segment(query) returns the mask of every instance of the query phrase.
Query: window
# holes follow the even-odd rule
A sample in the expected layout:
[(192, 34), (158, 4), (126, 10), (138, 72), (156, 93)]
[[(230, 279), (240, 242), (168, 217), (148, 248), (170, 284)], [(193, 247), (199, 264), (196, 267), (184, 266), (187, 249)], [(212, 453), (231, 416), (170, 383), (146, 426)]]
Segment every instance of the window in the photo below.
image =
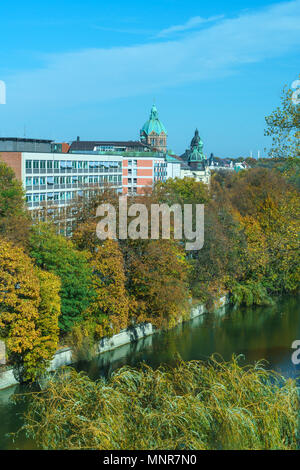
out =
[(65, 184), (65, 177), (60, 177), (60, 184)]
[(26, 177), (26, 186), (31, 186), (32, 184), (32, 178), (28, 177)]
[(45, 185), (46, 184), (46, 180), (45, 177), (40, 177), (40, 185)]
[(46, 167), (46, 161), (44, 160), (42, 161), (40, 161), (40, 169), (45, 169)]
[(77, 169), (77, 161), (73, 161), (72, 164), (72, 169)]
[(32, 201), (32, 195), (26, 195), (26, 201), (27, 203), (31, 203)]
[(48, 170), (52, 170), (53, 168), (53, 162), (49, 160), (47, 162), (47, 168)]
[(33, 162), (33, 168), (35, 169), (39, 169), (39, 161), (35, 160)]
[(34, 177), (33, 180), (33, 185), (35, 186), (39, 185), (39, 178), (38, 177)]
[(41, 203), (43, 200), (44, 202), (46, 198), (46, 194), (44, 193), (42, 194), (40, 194), (40, 199)]
[(78, 169), (82, 169), (83, 165), (83, 162), (82, 161), (78, 161)]
[(57, 185), (59, 184), (59, 177), (57, 176), (55, 177), (54, 178), (54, 184)]
[(59, 169), (59, 163), (61, 162), (57, 161), (54, 161), (54, 169)]
[(30, 160), (26, 160), (26, 169), (32, 169), (32, 161)]

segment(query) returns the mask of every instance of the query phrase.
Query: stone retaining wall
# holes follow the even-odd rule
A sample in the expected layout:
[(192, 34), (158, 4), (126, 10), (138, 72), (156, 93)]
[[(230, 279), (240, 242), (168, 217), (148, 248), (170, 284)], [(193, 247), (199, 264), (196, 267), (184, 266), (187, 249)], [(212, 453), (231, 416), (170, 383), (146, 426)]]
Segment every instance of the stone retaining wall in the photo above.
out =
[[(145, 324), (141, 324), (124, 330), (110, 338), (102, 338), (98, 344), (98, 353), (100, 354), (108, 351), (112, 351), (121, 346), (134, 342), (138, 340), (152, 335), (159, 330), (156, 330), (150, 322)], [(72, 359), (72, 349), (67, 347), (56, 352), (50, 364), (49, 371), (53, 371), (64, 365), (70, 365), (75, 362)], [(14, 385), (18, 383), (13, 374), (13, 369), (10, 369), (0, 373), (0, 390)], [(190, 319), (192, 319), (200, 316), (207, 312), (205, 306), (201, 304), (197, 305), (191, 306)], [(228, 302), (227, 295), (219, 299), (215, 304), (215, 309), (221, 314), (225, 313), (225, 306)]]

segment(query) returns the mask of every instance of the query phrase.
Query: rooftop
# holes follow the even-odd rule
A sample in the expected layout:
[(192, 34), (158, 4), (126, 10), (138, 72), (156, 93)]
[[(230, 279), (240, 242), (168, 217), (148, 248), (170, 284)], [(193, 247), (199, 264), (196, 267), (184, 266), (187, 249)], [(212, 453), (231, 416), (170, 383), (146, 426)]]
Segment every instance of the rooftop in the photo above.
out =
[(0, 137), (0, 141), (4, 142), (7, 141), (19, 142), (38, 143), (51, 143), (53, 142), (52, 138), (51, 140), (45, 139), (37, 139), (14, 137)]
[(157, 109), (155, 105), (153, 105), (151, 111), (149, 120), (145, 123), (141, 131), (141, 134), (144, 133), (149, 136), (152, 132), (154, 132), (159, 135), (163, 132), (167, 135), (167, 131), (165, 127), (158, 117), (158, 113)]
[(77, 151), (94, 151), (95, 147), (112, 147), (111, 151), (112, 150), (117, 149), (115, 150), (126, 151), (129, 149), (136, 150), (136, 151), (141, 150), (147, 151), (149, 147), (143, 143), (139, 141), (82, 141), (77, 139), (76, 141), (73, 141), (70, 147), (70, 152)]

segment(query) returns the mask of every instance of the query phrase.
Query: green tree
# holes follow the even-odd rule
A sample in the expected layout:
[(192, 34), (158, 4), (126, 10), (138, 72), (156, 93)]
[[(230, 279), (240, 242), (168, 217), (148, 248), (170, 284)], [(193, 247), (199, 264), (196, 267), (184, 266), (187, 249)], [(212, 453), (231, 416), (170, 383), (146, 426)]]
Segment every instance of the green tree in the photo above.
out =
[(182, 179), (178, 178), (173, 179), (169, 179), (165, 182), (158, 182), (155, 186), (153, 194), (153, 199), (158, 199), (160, 203), (167, 203), (170, 205), (177, 203), (182, 204), (191, 204), (196, 203), (200, 204), (206, 203), (210, 199), (207, 185), (201, 182), (198, 182), (193, 178), (186, 177)]
[(19, 242), (23, 243), (27, 236), (27, 232), (30, 222), (30, 218), (25, 206), (25, 194), (21, 182), (17, 180), (13, 170), (4, 163), (0, 161), (0, 235), (15, 242)]
[(38, 266), (55, 274), (61, 279), (61, 313), (59, 325), (63, 332), (69, 331), (73, 324), (81, 320), (84, 312), (88, 307), (93, 297), (94, 292), (92, 286), (92, 267), (89, 262), (90, 255), (85, 252), (81, 252), (76, 249), (73, 243), (62, 236), (56, 234), (53, 228), (47, 224), (43, 223), (32, 227), (29, 235), (30, 254)]
[(274, 110), (272, 114), (266, 117), (267, 128), (264, 135), (272, 137), (272, 147), (269, 153), (271, 156), (282, 157), (300, 157), (300, 105), (293, 103), (292, 98), (293, 91), (285, 87), (282, 94), (281, 101), (281, 106)]

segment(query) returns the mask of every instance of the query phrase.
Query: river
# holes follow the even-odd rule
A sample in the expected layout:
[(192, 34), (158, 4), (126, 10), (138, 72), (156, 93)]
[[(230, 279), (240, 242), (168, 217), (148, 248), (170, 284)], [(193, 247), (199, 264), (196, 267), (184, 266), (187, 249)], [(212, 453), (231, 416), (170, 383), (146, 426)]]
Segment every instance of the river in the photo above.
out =
[[(206, 359), (213, 353), (218, 352), (228, 361), (233, 354), (244, 354), (246, 363), (252, 363), (263, 358), (268, 361), (268, 367), (279, 372), (286, 377), (300, 377), (300, 366), (294, 366), (291, 360), (292, 352), (291, 345), (296, 339), (300, 340), (300, 300), (299, 296), (281, 298), (272, 307), (244, 307), (234, 308), (230, 306), (213, 314), (207, 314), (185, 323), (169, 331), (156, 334), (141, 340), (133, 344), (123, 346), (113, 351), (101, 355), (93, 360), (77, 364), (76, 369), (86, 371), (91, 378), (95, 379), (101, 376), (108, 376), (116, 369), (126, 364), (136, 366), (142, 361), (154, 367), (162, 363), (172, 364), (178, 354), (185, 360), (200, 359)], [(21, 436), (15, 442), (6, 434), (17, 431), (21, 424), (21, 417), (25, 407), (24, 403), (15, 404), (10, 400), (13, 393), (22, 394), (27, 391), (25, 387), (16, 386), (0, 392), (0, 449), (29, 449), (34, 448), (34, 443)]]

